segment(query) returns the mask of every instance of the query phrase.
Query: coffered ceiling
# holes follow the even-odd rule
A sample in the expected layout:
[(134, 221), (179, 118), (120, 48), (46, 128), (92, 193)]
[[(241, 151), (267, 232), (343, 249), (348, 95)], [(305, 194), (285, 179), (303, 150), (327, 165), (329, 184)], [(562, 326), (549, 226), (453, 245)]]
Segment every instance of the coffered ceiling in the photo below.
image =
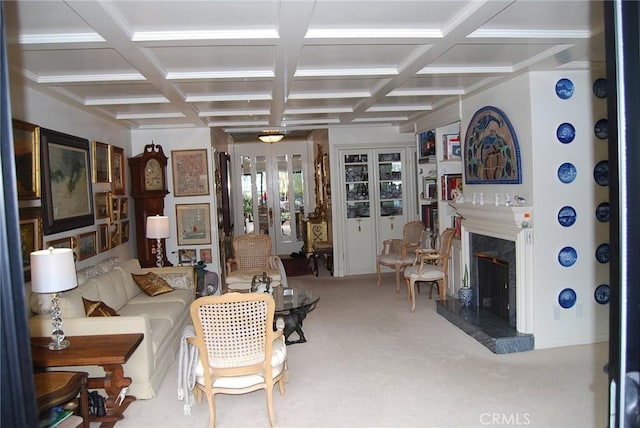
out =
[(38, 1), (4, 1), (10, 53), (11, 79), (19, 79), (43, 92), (132, 129), (202, 127), (218, 128), (240, 139), (271, 129), (292, 132), (355, 124), (388, 124), (405, 126), (426, 113), (455, 102), (461, 97), (528, 70), (572, 70), (604, 65), (602, 1), (572, 0), (563, 1), (363, 0), (233, 0), (187, 1), (98, 0)]

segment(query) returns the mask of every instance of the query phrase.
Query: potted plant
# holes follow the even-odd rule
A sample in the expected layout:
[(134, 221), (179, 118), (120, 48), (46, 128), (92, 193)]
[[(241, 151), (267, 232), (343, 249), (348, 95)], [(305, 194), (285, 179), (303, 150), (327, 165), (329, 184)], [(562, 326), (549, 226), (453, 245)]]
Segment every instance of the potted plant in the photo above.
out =
[(468, 268), (465, 264), (465, 270), (462, 282), (462, 286), (458, 289), (458, 295), (460, 302), (463, 306), (470, 306), (472, 301), (473, 291), (469, 284), (469, 277)]

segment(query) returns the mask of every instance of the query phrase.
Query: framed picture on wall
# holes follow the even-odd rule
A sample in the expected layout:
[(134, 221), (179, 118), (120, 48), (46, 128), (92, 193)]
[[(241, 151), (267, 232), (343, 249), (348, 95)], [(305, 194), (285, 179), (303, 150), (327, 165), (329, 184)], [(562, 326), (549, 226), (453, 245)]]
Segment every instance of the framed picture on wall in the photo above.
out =
[(418, 134), (417, 142), (418, 146), (418, 161), (422, 163), (423, 162), (428, 162), (430, 158), (435, 157), (436, 153), (436, 134), (434, 129)]
[(196, 257), (196, 249), (179, 249), (178, 252), (178, 262), (180, 265), (184, 265), (189, 266), (193, 265), (197, 262)]
[(109, 224), (101, 224), (98, 228), (98, 248), (99, 252), (103, 252), (110, 249), (110, 243)]
[(41, 197), (40, 188), (40, 128), (32, 124), (14, 119), (12, 122), (14, 143), (14, 154), (15, 158), (18, 199), (37, 199)]
[(192, 150), (173, 150), (171, 153), (171, 158), (173, 182), (174, 194), (176, 197), (209, 195), (209, 183), (208, 168), (207, 149), (194, 149)]
[(42, 221), (41, 212), (39, 207), (33, 208), (22, 208), (19, 213), (20, 217), (20, 234), (22, 255), (24, 278), (25, 282), (31, 281), (30, 253), (42, 249), (42, 243), (43, 239), (42, 230)]
[(42, 128), (40, 132), (42, 156), (42, 182), (44, 195), (42, 199), (43, 215), (43, 231), (46, 235), (74, 229), (94, 224), (93, 196), (91, 178), (91, 168), (89, 152), (89, 141), (85, 139)]
[(205, 249), (200, 249), (200, 260), (204, 262), (206, 264), (212, 263), (212, 250), (209, 248)]
[(121, 224), (121, 243), (123, 243), (128, 242), (129, 238), (130, 230), (130, 225), (129, 221), (123, 221)]
[(113, 189), (114, 194), (119, 195), (125, 195), (125, 159), (124, 152), (123, 148), (112, 146), (111, 151), (111, 173), (112, 177)]
[(111, 149), (109, 144), (93, 141), (92, 144), (92, 165), (93, 163), (92, 177), (94, 183), (107, 183), (111, 182)]
[(92, 231), (94, 232), (89, 232), (78, 235), (78, 260), (83, 260), (93, 256), (97, 254), (97, 231)]
[(177, 233), (177, 241), (178, 245), (200, 245), (211, 244), (210, 209), (210, 203), (202, 203), (198, 204), (176, 204)]
[(111, 200), (111, 192), (95, 192), (95, 202), (96, 218), (99, 219), (110, 218)]

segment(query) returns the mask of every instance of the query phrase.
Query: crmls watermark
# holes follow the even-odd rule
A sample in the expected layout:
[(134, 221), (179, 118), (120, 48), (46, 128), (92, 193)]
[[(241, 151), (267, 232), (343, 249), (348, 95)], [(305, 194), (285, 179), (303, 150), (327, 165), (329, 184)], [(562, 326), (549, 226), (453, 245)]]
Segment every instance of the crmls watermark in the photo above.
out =
[(480, 421), (481, 425), (485, 426), (489, 426), (493, 425), (498, 426), (526, 426), (531, 424), (531, 419), (529, 413), (497, 413), (499, 412), (491, 413), (487, 412), (480, 415)]

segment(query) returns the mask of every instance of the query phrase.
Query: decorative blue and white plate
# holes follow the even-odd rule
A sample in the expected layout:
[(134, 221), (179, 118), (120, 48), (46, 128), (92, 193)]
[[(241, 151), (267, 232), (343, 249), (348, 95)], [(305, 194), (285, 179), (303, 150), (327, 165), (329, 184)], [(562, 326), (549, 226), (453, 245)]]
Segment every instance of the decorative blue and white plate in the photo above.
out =
[(593, 91), (594, 95), (598, 98), (606, 98), (607, 96), (607, 80), (604, 78), (600, 78), (596, 79), (593, 85)]
[(609, 303), (610, 299), (610, 288), (608, 284), (601, 284), (595, 289), (594, 294), (594, 298), (596, 302), (603, 305)]
[(560, 225), (564, 227), (570, 227), (575, 223), (576, 219), (576, 212), (574, 208), (570, 206), (564, 206), (559, 210), (557, 218)]
[(604, 186), (609, 186), (609, 168), (607, 159), (602, 161), (598, 162), (594, 168), (593, 174), (595, 182), (599, 185)]
[(564, 144), (571, 143), (575, 137), (575, 129), (573, 125), (565, 122), (559, 125), (556, 132), (557, 140)]
[(577, 260), (577, 251), (572, 247), (568, 246), (563, 248), (562, 248), (558, 254), (558, 261), (562, 267), (569, 267), (573, 265)]
[(596, 123), (594, 127), (594, 133), (598, 139), (607, 139), (608, 137), (608, 120), (606, 119), (601, 119), (596, 122)]
[(597, 247), (595, 255), (597, 261), (601, 263), (608, 263), (609, 261), (609, 253), (610, 247), (608, 243), (603, 243)]
[(603, 202), (598, 205), (596, 209), (596, 217), (598, 221), (603, 222), (609, 222), (610, 218), (610, 206), (608, 202)]
[(566, 309), (574, 306), (576, 302), (577, 298), (576, 292), (570, 288), (565, 288), (559, 293), (558, 298), (558, 302), (561, 307)]
[(555, 86), (555, 91), (558, 97), (562, 99), (569, 99), (573, 94), (575, 89), (574, 84), (571, 80), (566, 78), (561, 78), (563, 79), (558, 80)]
[(574, 181), (576, 177), (577, 173), (576, 167), (571, 163), (567, 162), (560, 165), (558, 169), (557, 173), (559, 180), (563, 183), (570, 183)]

